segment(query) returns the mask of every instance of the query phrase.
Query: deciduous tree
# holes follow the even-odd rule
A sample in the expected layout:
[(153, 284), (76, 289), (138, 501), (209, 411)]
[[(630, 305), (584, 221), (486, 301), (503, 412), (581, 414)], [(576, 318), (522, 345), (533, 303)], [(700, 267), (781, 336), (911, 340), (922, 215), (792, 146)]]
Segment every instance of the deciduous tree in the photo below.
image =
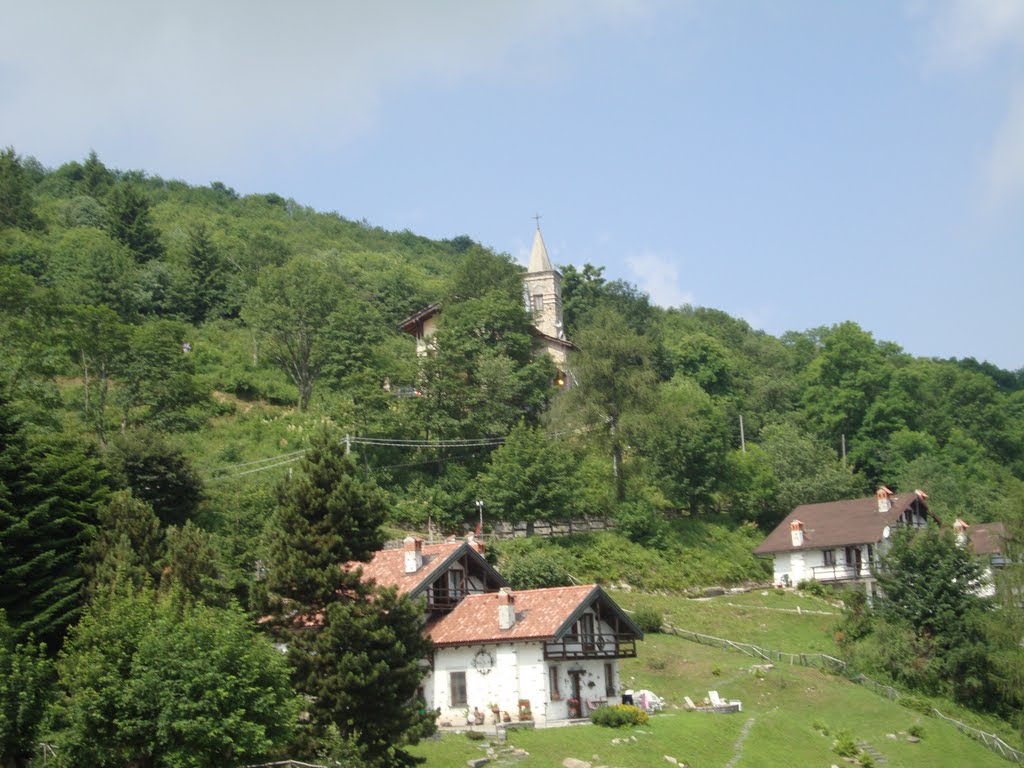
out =
[(266, 638), (255, 635), (246, 617), (237, 609), (214, 608), (168, 595), (156, 598), (152, 592), (127, 589), (102, 596), (78, 625), (59, 664), (60, 684), (65, 692), (56, 721), (64, 726), (55, 735), (61, 765), (115, 767), (130, 765), (158, 768), (240, 766), (265, 758), (287, 740), (298, 708), (289, 685), (287, 663)]

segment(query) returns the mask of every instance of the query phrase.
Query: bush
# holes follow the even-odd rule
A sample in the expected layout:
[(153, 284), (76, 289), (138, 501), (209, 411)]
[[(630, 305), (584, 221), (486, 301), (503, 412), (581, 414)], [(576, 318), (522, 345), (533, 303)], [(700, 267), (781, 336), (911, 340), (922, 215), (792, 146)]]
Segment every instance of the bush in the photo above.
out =
[(831, 749), (841, 757), (856, 757), (860, 751), (853, 737), (848, 732), (842, 731), (837, 733)]
[(920, 724), (916, 723), (912, 725), (907, 729), (908, 735), (920, 739), (924, 737), (924, 728)]
[(909, 709), (918, 713), (929, 717), (933, 716), (933, 710), (931, 704), (925, 700), (914, 696), (904, 695), (897, 700), (899, 704)]
[(546, 549), (535, 549), (515, 558), (511, 558), (503, 568), (502, 573), (515, 590), (521, 590), (572, 585), (572, 581), (563, 564), (564, 560), (557, 552)]
[(636, 610), (632, 617), (633, 620), (642, 631), (649, 634), (659, 633), (662, 631), (664, 619), (662, 614), (654, 608), (647, 607), (643, 607)]
[(465, 734), (468, 739), (474, 741), (481, 741), (485, 739), (485, 733), (478, 731), (466, 731)]
[(600, 707), (591, 713), (590, 719), (593, 724), (614, 728), (629, 726), (645, 725), (648, 721), (648, 716), (645, 711), (635, 706), (620, 704)]
[(810, 580), (803, 580), (798, 583), (797, 589), (811, 595), (821, 598), (831, 599), (835, 597), (835, 591), (833, 587), (811, 578)]

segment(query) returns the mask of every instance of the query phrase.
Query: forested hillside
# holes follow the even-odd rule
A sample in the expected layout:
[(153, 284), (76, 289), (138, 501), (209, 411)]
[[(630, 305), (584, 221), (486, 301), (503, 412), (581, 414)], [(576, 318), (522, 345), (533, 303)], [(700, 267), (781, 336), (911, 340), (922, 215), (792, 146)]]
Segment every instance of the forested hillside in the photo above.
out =
[[(565, 389), (547, 357), (534, 355), (517, 263), (463, 236), (440, 242), (316, 211), (272, 193), (242, 197), (219, 181), (203, 187), (106, 167), (95, 154), (52, 170), (7, 148), (0, 156), (0, 602), (17, 639), (32, 635), (55, 652), (100, 584), (132, 580), (146, 588), (176, 583), (205, 606), (252, 610), (261, 600), (257, 574), (273, 537), (276, 486), (318, 434), (348, 445), (362, 477), (379, 485), (390, 528), (459, 533), (484, 504), (485, 522), (610, 517), (634, 545), (732, 538), (736, 556), (709, 578), (738, 580), (762, 573), (748, 549), (796, 504), (866, 495), (880, 482), (898, 492), (924, 488), (937, 515), (971, 522), (1017, 519), (1024, 503), (1024, 371), (1004, 371), (981, 361), (918, 359), (837, 316), (835, 325), (772, 337), (714, 308), (654, 307), (645, 294), (588, 264), (561, 264), (566, 332), (577, 347)], [(398, 330), (398, 322), (434, 301), (444, 305), (433, 354), (418, 361), (413, 338)], [(146, 622), (173, 623), (162, 609), (125, 603), (112, 608)], [(79, 649), (104, 632), (94, 601), (75, 640)], [(184, 629), (209, 621), (197, 606)]]

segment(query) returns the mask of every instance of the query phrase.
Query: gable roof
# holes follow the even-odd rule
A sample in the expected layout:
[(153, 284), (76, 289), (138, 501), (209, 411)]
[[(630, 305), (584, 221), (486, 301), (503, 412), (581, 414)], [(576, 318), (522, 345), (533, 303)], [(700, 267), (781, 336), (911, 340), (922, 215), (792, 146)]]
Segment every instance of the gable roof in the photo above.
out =
[(443, 303), (435, 302), (403, 320), (398, 324), (398, 328), (408, 333), (413, 333), (418, 324), (441, 312)]
[(581, 613), (598, 602), (626, 624), (640, 639), (644, 635), (636, 625), (601, 588), (593, 585), (527, 590), (513, 593), (516, 621), (512, 627), (504, 630), (499, 627), (498, 618), (499, 594), (495, 593), (472, 595), (466, 598), (450, 613), (428, 626), (426, 631), (436, 647), (512, 641), (551, 640), (559, 638), (570, 630)]
[(380, 586), (397, 588), (399, 593), (415, 597), (437, 576), (441, 574), (448, 566), (465, 556), (478, 561), (480, 565), (496, 578), (499, 583), (508, 586), (506, 582), (471, 544), (465, 541), (457, 541), (422, 545), (422, 565), (413, 573), (405, 573), (405, 548), (378, 550), (369, 562), (362, 564), (354, 563), (349, 566), (362, 566), (363, 580), (373, 580)]
[(1006, 535), (1005, 525), (999, 521), (993, 523), (975, 524), (968, 527), (968, 537), (974, 551), (978, 555), (1003, 554), (1003, 542)]
[[(931, 516), (924, 499), (915, 492), (889, 496), (890, 508), (885, 512), (879, 512), (877, 497), (802, 505), (795, 508), (754, 550), (754, 554), (770, 554), (793, 551), (801, 551), (862, 544), (874, 544), (882, 540), (884, 528), (895, 524), (905, 511), (917, 505), (924, 514)], [(793, 546), (789, 525), (797, 520), (803, 524), (803, 545)]]

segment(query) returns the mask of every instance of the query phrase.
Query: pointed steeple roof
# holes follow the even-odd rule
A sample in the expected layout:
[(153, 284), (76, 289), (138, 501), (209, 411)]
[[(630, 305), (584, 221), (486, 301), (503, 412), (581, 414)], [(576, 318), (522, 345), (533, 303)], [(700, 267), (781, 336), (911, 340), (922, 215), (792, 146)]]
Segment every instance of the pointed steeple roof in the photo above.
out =
[(555, 271), (549, 258), (538, 224), (535, 234), (530, 257), (528, 269), (528, 273), (535, 273)]

